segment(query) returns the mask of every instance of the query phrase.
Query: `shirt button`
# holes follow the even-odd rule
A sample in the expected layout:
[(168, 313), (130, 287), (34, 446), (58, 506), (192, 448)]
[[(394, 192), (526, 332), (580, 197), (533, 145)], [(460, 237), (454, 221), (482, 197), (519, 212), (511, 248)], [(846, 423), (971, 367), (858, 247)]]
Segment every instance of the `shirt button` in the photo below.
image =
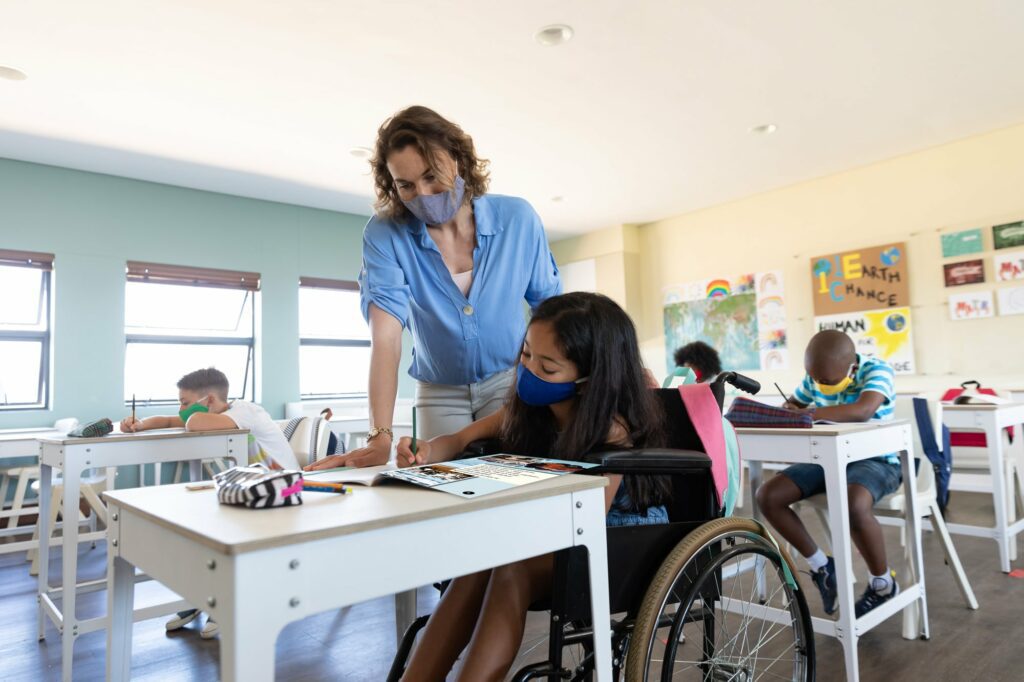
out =
[(470, 316), (474, 314), (474, 309), (471, 305), (468, 305), (464, 306), (463, 311), (465, 315)]

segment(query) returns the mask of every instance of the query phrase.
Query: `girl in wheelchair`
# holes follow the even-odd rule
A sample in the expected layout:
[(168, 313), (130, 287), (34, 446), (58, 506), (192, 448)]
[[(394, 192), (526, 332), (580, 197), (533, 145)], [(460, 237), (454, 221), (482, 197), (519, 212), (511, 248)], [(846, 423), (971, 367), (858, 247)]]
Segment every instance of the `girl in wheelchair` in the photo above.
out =
[[(420, 442), (416, 453), (411, 452), (411, 439), (403, 438), (396, 447), (400, 466), (447, 461), (459, 455), (473, 441), (500, 437), (506, 452), (578, 460), (588, 453), (610, 447), (659, 447), (664, 439), (661, 414), (647, 385), (634, 325), (626, 313), (608, 297), (589, 293), (572, 293), (548, 299), (536, 309), (526, 332), (514, 390), (503, 409), (455, 433)], [(459, 680), (501, 680), (507, 675), (521, 644), (529, 604), (549, 596), (554, 558), (546, 555), (453, 579), (430, 619), (406, 669), (405, 680), (443, 680), (465, 649)], [(625, 476), (609, 474), (605, 498), (608, 525), (638, 525), (667, 523), (669, 517), (664, 504), (670, 493), (668, 481), (658, 476)]]

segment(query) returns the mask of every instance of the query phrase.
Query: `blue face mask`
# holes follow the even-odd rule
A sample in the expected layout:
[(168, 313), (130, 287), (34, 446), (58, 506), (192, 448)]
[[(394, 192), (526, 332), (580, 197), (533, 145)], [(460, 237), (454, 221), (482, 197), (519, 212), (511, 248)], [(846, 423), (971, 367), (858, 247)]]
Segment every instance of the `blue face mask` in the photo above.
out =
[(575, 396), (577, 384), (586, 382), (587, 378), (566, 382), (549, 382), (539, 378), (523, 365), (519, 364), (517, 368), (517, 381), (516, 388), (519, 398), (529, 406), (546, 406), (565, 401)]
[(453, 219), (462, 204), (465, 191), (465, 183), (461, 176), (456, 175), (454, 188), (450, 190), (431, 195), (419, 195), (408, 201), (403, 200), (403, 205), (420, 220), (429, 225), (437, 225), (445, 223)]

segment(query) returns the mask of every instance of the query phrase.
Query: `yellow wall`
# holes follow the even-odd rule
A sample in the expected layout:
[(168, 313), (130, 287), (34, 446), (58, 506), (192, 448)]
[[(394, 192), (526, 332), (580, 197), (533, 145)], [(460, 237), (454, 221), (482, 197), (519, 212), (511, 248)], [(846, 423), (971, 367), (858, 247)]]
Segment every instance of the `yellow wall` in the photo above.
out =
[[(999, 287), (993, 282), (991, 225), (1024, 219), (1024, 129), (1021, 125), (649, 224), (612, 228), (612, 235), (588, 235), (552, 245), (559, 263), (594, 256), (619, 244), (621, 262), (629, 262), (628, 229), (634, 229), (638, 243), (633, 279), (640, 290), (631, 292), (629, 272), (621, 279), (621, 299), (638, 324), (645, 360), (657, 373), (666, 369), (662, 319), (662, 289), (666, 286), (717, 276), (731, 276), (762, 270), (784, 271), (791, 369), (768, 376), (754, 371), (750, 374), (790, 386), (802, 376), (802, 351), (814, 329), (809, 270), (812, 256), (895, 241), (908, 242), (914, 347), (918, 374), (898, 377), (898, 390), (932, 390), (970, 378), (1001, 387), (1024, 388), (1024, 316), (953, 322), (949, 318), (946, 294)], [(939, 233), (977, 227), (984, 227), (986, 284), (945, 289), (941, 255)]]
[(629, 311), (641, 309), (642, 304), (640, 266), (641, 268), (639, 229), (634, 225), (616, 225), (573, 238), (552, 243), (551, 248), (557, 262), (563, 264), (590, 259), (594, 260), (598, 291), (610, 297)]

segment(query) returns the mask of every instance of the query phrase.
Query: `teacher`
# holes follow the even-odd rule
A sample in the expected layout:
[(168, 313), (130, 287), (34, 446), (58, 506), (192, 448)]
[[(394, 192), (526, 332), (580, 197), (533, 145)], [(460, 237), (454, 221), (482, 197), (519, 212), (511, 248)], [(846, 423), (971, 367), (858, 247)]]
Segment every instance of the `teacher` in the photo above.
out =
[(372, 332), (369, 383), (370, 428), (366, 447), (320, 460), (306, 469), (379, 465), (388, 462), (394, 437), (392, 427), (404, 328), (410, 329), (413, 340), (411, 375), (417, 381), (415, 402), (422, 439), (454, 432), (500, 409), (514, 380), (513, 369), (525, 332), (524, 298), (531, 308), (562, 291), (559, 276), (540, 218), (527, 201), (521, 198), (488, 194), (488, 162), (476, 156), (472, 138), (454, 123), (423, 106), (411, 106), (384, 122), (379, 130), (372, 163), (377, 209), (364, 230), (360, 287), (362, 312)]

